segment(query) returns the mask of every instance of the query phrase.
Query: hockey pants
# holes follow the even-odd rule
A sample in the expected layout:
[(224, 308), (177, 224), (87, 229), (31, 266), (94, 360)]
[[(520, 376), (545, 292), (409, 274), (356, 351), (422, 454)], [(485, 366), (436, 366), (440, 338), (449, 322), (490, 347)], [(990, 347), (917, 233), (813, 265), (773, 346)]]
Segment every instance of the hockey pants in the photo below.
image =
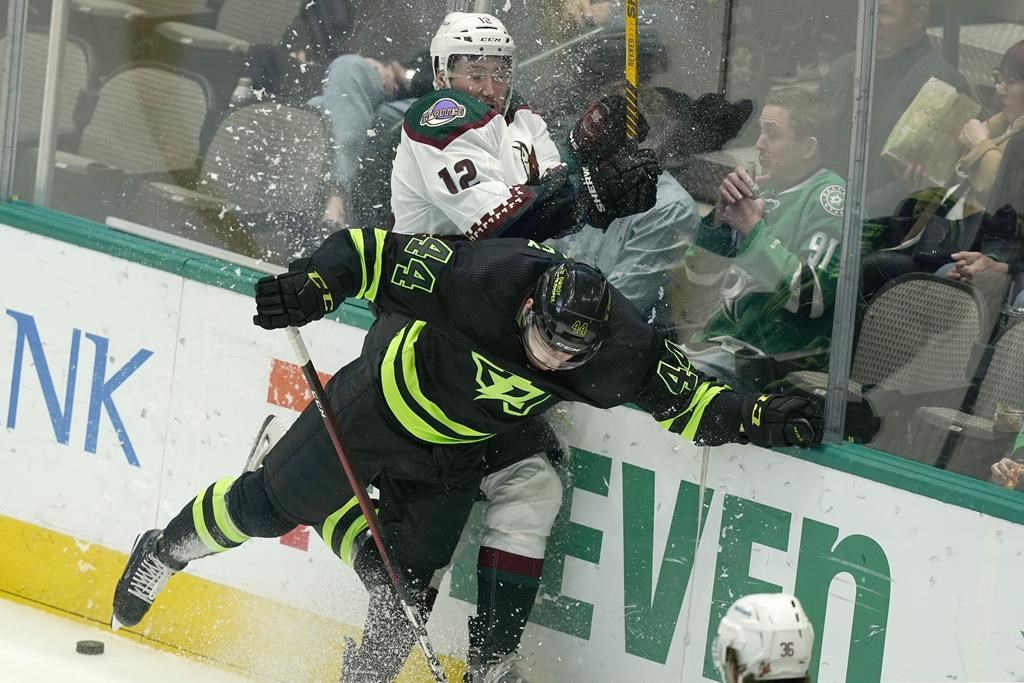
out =
[[(356, 539), (366, 526), (338, 458), (315, 407), (311, 403), (269, 453), (260, 469), (211, 484), (167, 524), (157, 551), (166, 560), (185, 562), (236, 547), (251, 537), (278, 537), (301, 523), (315, 528), (336, 555), (351, 563), (370, 592), (371, 599), (360, 657), (373, 657), (369, 664), (390, 679), (398, 673), (414, 640), (389, 586), (389, 581), (373, 541), (358, 546)], [(379, 516), (386, 549), (413, 595), (425, 589), (435, 571), (449, 563), (477, 492), (483, 472), (482, 446), (424, 447), (403, 436), (391, 423), (388, 411), (375, 390), (374, 358), (360, 358), (339, 371), (325, 389), (337, 417), (346, 454), (364, 483), (372, 481), (380, 491)]]

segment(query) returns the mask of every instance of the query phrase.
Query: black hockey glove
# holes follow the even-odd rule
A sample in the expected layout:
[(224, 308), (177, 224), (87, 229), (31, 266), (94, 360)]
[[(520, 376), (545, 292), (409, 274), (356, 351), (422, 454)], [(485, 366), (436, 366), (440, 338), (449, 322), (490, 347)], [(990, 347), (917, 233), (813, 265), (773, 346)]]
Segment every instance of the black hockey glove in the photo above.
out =
[(304, 325), (319, 319), (336, 308), (342, 302), (333, 296), (317, 267), (310, 259), (300, 259), (290, 264), (288, 273), (261, 278), (255, 286), (257, 314), (253, 318), (254, 324), (268, 330)]
[(661, 171), (654, 150), (640, 149), (629, 152), (623, 152), (592, 165), (583, 166), (579, 175), (578, 199), (581, 209), (581, 217), (590, 225), (605, 230), (614, 219), (647, 211), (655, 205), (658, 177)]
[(637, 133), (635, 140), (628, 140), (626, 132), (626, 99), (619, 95), (611, 95), (603, 98), (589, 108), (570, 132), (567, 140), (569, 149), (580, 164), (591, 164), (606, 158), (627, 147), (634, 148), (646, 138), (650, 128), (644, 116), (638, 112)]
[(824, 420), (817, 402), (811, 399), (792, 395), (765, 394), (755, 397), (751, 396), (744, 398), (741, 416), (741, 423), (750, 442), (763, 447), (790, 446), (808, 447), (820, 444), (824, 429)]

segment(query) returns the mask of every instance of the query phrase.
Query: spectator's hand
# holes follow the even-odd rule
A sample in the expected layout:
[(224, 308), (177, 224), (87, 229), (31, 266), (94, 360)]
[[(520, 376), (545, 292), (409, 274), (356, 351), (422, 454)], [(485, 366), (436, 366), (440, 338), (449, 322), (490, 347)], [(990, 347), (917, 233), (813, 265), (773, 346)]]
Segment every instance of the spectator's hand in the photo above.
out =
[(642, 149), (615, 155), (592, 166), (582, 166), (578, 194), (582, 211), (582, 217), (589, 225), (605, 230), (613, 219), (648, 211), (654, 206), (657, 196), (657, 183), (661, 170), (653, 150)]
[(719, 191), (719, 203), (727, 205), (740, 201), (746, 198), (755, 198), (757, 183), (744, 168), (738, 167), (723, 178)]
[(322, 271), (311, 259), (300, 259), (290, 264), (288, 273), (260, 278), (255, 287), (257, 312), (253, 319), (254, 324), (268, 330), (294, 326), (298, 327), (322, 318), (325, 314), (334, 310), (341, 301), (334, 298), (322, 276)]
[(1000, 460), (991, 466), (991, 481), (1002, 486), (1006, 486), (1010, 479), (1015, 477), (1016, 472), (1021, 465), (1010, 458), (1005, 457)]
[(591, 164), (607, 158), (628, 148), (633, 149), (646, 138), (650, 128), (644, 116), (638, 112), (637, 137), (633, 140), (627, 139), (626, 126), (626, 99), (619, 95), (611, 95), (603, 98), (588, 109), (569, 133), (568, 145), (572, 153), (581, 164)]
[(749, 235), (757, 223), (763, 218), (765, 202), (761, 199), (753, 199), (747, 198), (723, 207), (720, 214), (723, 221), (745, 236)]
[(742, 404), (741, 422), (746, 436), (753, 444), (765, 447), (788, 446), (808, 447), (820, 444), (824, 429), (824, 419), (820, 408), (814, 400), (793, 395), (765, 394), (755, 397), (747, 397)]
[(904, 167), (902, 174), (898, 175), (899, 180), (904, 190), (906, 195), (912, 195), (930, 186), (931, 182), (926, 167), (920, 164), (910, 163)]
[(1006, 272), (1007, 268), (1006, 264), (997, 262), (982, 253), (974, 251), (962, 251), (951, 254), (955, 267), (947, 274), (951, 279), (970, 282), (979, 274), (987, 270), (999, 272)]
[(991, 137), (988, 124), (977, 119), (970, 119), (963, 127), (959, 135), (959, 140), (964, 147), (972, 148)]

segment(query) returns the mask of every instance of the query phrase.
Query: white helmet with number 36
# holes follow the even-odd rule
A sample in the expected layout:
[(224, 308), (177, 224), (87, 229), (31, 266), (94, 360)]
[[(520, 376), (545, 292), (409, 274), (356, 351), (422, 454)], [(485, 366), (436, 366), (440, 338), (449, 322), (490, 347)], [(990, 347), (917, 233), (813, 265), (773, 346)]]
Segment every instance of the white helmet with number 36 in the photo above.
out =
[(509, 82), (514, 72), (516, 47), (514, 41), (501, 21), (490, 14), (478, 13), (451, 12), (447, 15), (430, 43), (430, 51), (436, 78), (447, 87), (449, 82), (449, 70), (452, 66), (451, 57), (456, 56), (494, 56), (507, 58), (509, 62)]
[(714, 662), (721, 672), (723, 683), (742, 683), (748, 681), (800, 680), (806, 677), (813, 651), (814, 641), (813, 628), (800, 603), (795, 597), (784, 594), (754, 594), (740, 598), (728, 610), (719, 624), (713, 647)]

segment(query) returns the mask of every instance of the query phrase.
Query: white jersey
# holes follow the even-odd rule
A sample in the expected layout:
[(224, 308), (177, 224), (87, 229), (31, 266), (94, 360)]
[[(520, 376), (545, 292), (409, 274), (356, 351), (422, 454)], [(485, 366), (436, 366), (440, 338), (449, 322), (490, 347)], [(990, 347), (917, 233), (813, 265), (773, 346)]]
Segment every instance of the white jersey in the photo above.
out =
[(508, 115), (504, 118), (486, 105), (463, 93), (449, 89), (431, 92), (412, 105), (407, 111), (392, 171), (391, 206), (395, 221), (394, 231), (407, 234), (423, 233), (466, 236), (478, 239), (500, 234), (526, 203), (525, 193), (519, 186), (536, 183), (544, 173), (561, 163), (558, 149), (551, 137), (544, 120), (513, 94)]

